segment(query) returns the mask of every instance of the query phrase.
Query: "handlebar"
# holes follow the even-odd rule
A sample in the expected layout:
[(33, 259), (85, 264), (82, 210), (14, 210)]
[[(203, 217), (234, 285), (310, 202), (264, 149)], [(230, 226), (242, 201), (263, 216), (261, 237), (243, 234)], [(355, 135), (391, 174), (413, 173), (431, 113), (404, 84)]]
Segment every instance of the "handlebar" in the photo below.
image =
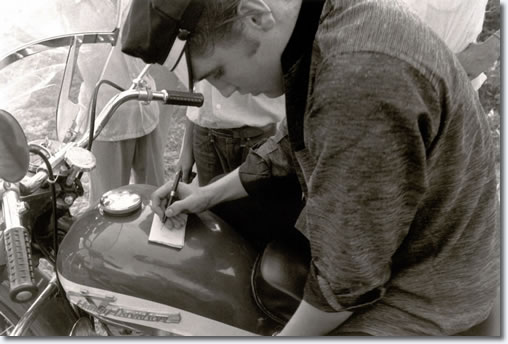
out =
[(154, 93), (154, 99), (162, 101), (165, 104), (177, 105), (188, 106), (201, 107), (204, 102), (204, 96), (200, 93), (194, 93), (175, 91), (161, 90), (163, 91)]
[(9, 295), (12, 300), (18, 302), (25, 302), (32, 299), (37, 293), (38, 289), (35, 283), (33, 267), (32, 263), (30, 242), (27, 229), (22, 225), (20, 215), (20, 207), (22, 204), (19, 199), (19, 190), (10, 183), (8, 190), (5, 191), (2, 197), (2, 201), (3, 205), (2, 209), (6, 228), (3, 233), (6, 252), (7, 254), (7, 265), (10, 284), (10, 288)]
[[(199, 107), (203, 105), (204, 99), (202, 93), (194, 93), (168, 90), (152, 91), (148, 88), (143, 89), (129, 89), (120, 93), (109, 101), (105, 106), (97, 118), (97, 125), (94, 131), (93, 140), (98, 136), (109, 121), (117, 109), (124, 103), (130, 100), (135, 100), (147, 102), (154, 101), (158, 101), (166, 104)], [(28, 194), (33, 192), (39, 188), (48, 178), (48, 173), (43, 163), (38, 169), (38, 172), (34, 175), (21, 181), (20, 187), (23, 194)], [(89, 140), (88, 130), (78, 142), (70, 142), (63, 147), (48, 160), (53, 168), (57, 168), (64, 160), (66, 152), (73, 147), (79, 147), (84, 148), (88, 146)]]

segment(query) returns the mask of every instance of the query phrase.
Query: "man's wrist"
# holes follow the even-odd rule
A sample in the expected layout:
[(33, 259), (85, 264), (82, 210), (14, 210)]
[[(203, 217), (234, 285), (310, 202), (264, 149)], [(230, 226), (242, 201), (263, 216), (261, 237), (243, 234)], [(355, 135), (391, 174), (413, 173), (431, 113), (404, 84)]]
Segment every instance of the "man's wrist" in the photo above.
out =
[(214, 206), (220, 203), (227, 201), (235, 200), (244, 197), (248, 196), (247, 192), (246, 192), (241, 183), (238, 171), (237, 169), (226, 175), (220, 179), (202, 188), (202, 192), (204, 192), (206, 198), (210, 201), (209, 206)]
[(201, 191), (204, 195), (208, 205), (207, 207), (208, 209), (226, 200), (226, 196), (223, 189), (215, 183), (213, 183), (205, 186), (201, 188)]

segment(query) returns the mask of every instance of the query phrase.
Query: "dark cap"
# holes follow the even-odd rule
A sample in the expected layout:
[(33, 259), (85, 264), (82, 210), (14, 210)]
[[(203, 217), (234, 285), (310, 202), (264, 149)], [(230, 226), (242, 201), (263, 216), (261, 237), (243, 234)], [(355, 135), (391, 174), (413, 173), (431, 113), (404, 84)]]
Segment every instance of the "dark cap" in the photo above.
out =
[(121, 36), (122, 51), (126, 54), (140, 58), (146, 63), (156, 63), (163, 64), (167, 57), (176, 38), (180, 35), (182, 38), (192, 32), (199, 19), (202, 9), (200, 2), (203, 0), (132, 0), (128, 15), (123, 24)]

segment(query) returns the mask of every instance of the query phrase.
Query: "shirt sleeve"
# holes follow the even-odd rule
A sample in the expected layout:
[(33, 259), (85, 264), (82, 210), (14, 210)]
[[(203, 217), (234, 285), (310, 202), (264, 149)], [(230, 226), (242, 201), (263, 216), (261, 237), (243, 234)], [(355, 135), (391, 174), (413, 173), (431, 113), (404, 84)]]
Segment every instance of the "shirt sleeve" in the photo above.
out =
[(330, 57), (317, 70), (311, 105), (306, 115), (304, 125), (307, 152), (314, 167), (307, 179), (308, 195), (306, 205), (297, 222), (297, 228), (304, 232), (310, 241), (312, 260), (304, 292), (304, 300), (324, 311), (352, 310), (374, 303), (383, 297), (392, 274), (397, 273), (397, 267), (392, 266), (391, 258), (408, 236), (420, 234), (411, 232), (415, 213), (426, 187), (426, 151), (431, 148), (439, 129), (440, 103), (436, 92), (430, 83), (417, 70), (401, 60), (382, 54), (356, 53)]
[(295, 187), (299, 189), (298, 180), (294, 169), (290, 143), (288, 138), (287, 123), (285, 118), (281, 122), (275, 135), (269, 138), (261, 144), (250, 150), (244, 163), (240, 166), (239, 173), (242, 184), (249, 195), (253, 197), (275, 197), (282, 192), (287, 192), (287, 190)]

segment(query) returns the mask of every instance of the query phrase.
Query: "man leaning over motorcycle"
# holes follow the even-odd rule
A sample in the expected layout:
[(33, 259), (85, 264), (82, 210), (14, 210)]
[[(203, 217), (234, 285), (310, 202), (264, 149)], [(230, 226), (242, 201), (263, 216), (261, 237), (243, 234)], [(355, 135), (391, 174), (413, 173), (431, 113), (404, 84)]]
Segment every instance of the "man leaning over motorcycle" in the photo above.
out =
[[(493, 145), (486, 117), (466, 74), (452, 53), (439, 38), (395, 1), (358, 1), (338, 0), (309, 1), (303, 0), (202, 0), (203, 11), (189, 40), (194, 79), (205, 79), (225, 94), (236, 92), (278, 96), (286, 94), (287, 125), (249, 156), (239, 168), (212, 184), (196, 188), (182, 183), (177, 187), (180, 200), (163, 210), (160, 205), (171, 189), (171, 181), (157, 190), (152, 197), (153, 208), (160, 215), (175, 216), (183, 212), (201, 212), (222, 202), (248, 197), (263, 199), (286, 175), (297, 175), (306, 203), (294, 226), (309, 240), (312, 258), (301, 304), (279, 335), (290, 336), (359, 333), (378, 336), (447, 335), (463, 331), (488, 317), (499, 287), (499, 234)], [(150, 31), (153, 22), (145, 20), (128, 24)]]

